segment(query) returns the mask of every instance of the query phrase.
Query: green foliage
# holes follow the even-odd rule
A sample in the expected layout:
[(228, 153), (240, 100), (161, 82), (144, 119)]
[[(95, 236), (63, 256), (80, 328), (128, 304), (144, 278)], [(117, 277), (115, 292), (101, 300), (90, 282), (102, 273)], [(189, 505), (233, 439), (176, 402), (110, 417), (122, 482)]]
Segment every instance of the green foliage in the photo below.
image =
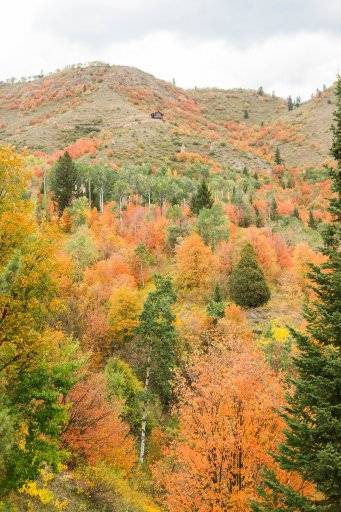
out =
[(132, 431), (137, 434), (141, 424), (143, 401), (143, 386), (135, 374), (132, 368), (126, 363), (118, 358), (115, 357), (108, 360), (105, 370), (106, 377), (108, 382), (109, 396), (117, 398), (123, 402), (122, 418), (129, 424)]
[(230, 295), (235, 303), (245, 308), (252, 308), (260, 306), (266, 303), (270, 298), (270, 292), (263, 273), (258, 264), (254, 250), (251, 244), (246, 244), (242, 251), (240, 261), (231, 273), (229, 283)]
[(86, 223), (87, 214), (89, 207), (87, 198), (83, 196), (75, 199), (73, 199), (71, 206), (66, 209), (69, 214), (71, 219), (72, 225), (72, 229), (76, 229)]
[(294, 106), (294, 103), (290, 94), (287, 100), (287, 106), (289, 111), (293, 110)]
[(277, 146), (275, 151), (274, 160), (275, 164), (278, 165), (282, 164), (283, 162), (283, 161), (281, 157), (279, 146)]
[(76, 191), (78, 180), (77, 169), (68, 152), (65, 152), (58, 160), (51, 173), (50, 180), (50, 186), (58, 206), (59, 214), (62, 214), (65, 208), (71, 205), (73, 199), (76, 195), (77, 189)]
[[(70, 389), (76, 380), (77, 371), (83, 362), (77, 353), (78, 345), (71, 340), (67, 344), (66, 340), (59, 348), (57, 359), (53, 359), (57, 354), (50, 354), (47, 347), (44, 355), (36, 361), (36, 365), (22, 370), (18, 374), (16, 380), (11, 382), (7, 388), (6, 397), (6, 407), (9, 413), (11, 425), (7, 428), (15, 428), (16, 433), (15, 441), (8, 445), (2, 455), (4, 468), (0, 475), (0, 495), (12, 489), (19, 489), (26, 481), (37, 479), (40, 470), (47, 464), (54, 470), (58, 471), (59, 465), (66, 460), (66, 452), (61, 450), (59, 437), (68, 417), (67, 413), (68, 409), (61, 399)], [(6, 413), (6, 409), (2, 409), (2, 414)]]
[(219, 319), (224, 317), (225, 311), (225, 305), (221, 295), (220, 289), (218, 285), (216, 285), (212, 296), (208, 304), (207, 308), (207, 312), (208, 316), (212, 318), (214, 323), (216, 323)]
[(208, 209), (212, 208), (214, 202), (211, 196), (211, 194), (208, 188), (205, 180), (203, 180), (197, 191), (193, 196), (191, 200), (191, 210), (193, 214), (198, 215), (202, 208)]
[(272, 221), (276, 221), (278, 218), (279, 217), (278, 212), (277, 203), (275, 198), (273, 198), (271, 202), (270, 213), (270, 218)]
[(197, 221), (197, 230), (200, 235), (204, 241), (206, 245), (210, 245), (213, 250), (219, 241), (228, 239), (228, 229), (225, 215), (223, 210), (220, 205), (213, 205), (210, 209), (202, 208), (199, 213)]
[(96, 246), (95, 242), (91, 234), (89, 229), (85, 226), (81, 226), (68, 241), (65, 248), (67, 253), (71, 256), (74, 262), (76, 270), (76, 274), (80, 272), (88, 266), (96, 261), (99, 255)]
[(317, 229), (317, 221), (316, 221), (312, 210), (309, 210), (308, 226), (312, 229)]
[(172, 306), (176, 300), (176, 296), (173, 290), (171, 278), (160, 275), (156, 275), (154, 279), (156, 290), (149, 293), (143, 308), (137, 333), (141, 341), (141, 347), (145, 355), (145, 367), (150, 366), (150, 387), (153, 392), (157, 393), (164, 407), (168, 408), (170, 404), (172, 393), (171, 383), (172, 379), (172, 374), (177, 364), (177, 339), (174, 325), (175, 317), (172, 311)]
[(341, 510), (341, 404), (340, 396), (341, 382), (341, 260), (340, 252), (341, 238), (341, 80), (339, 76), (336, 87), (337, 105), (333, 135), (332, 153), (338, 164), (337, 169), (331, 172), (333, 188), (335, 195), (330, 201), (329, 210), (334, 220), (323, 230), (323, 253), (329, 258), (319, 266), (313, 264), (309, 275), (317, 298), (305, 311), (307, 322), (307, 335), (293, 331), (300, 352), (295, 361), (295, 376), (291, 381), (293, 392), (287, 397), (288, 405), (283, 416), (286, 423), (285, 438), (274, 457), (282, 468), (299, 474), (304, 480), (312, 482), (318, 491), (314, 500), (303, 496), (289, 486), (281, 484), (273, 473), (267, 471), (263, 487), (260, 491), (260, 501), (252, 505), (254, 512), (292, 512), (298, 510), (305, 512), (336, 512)]

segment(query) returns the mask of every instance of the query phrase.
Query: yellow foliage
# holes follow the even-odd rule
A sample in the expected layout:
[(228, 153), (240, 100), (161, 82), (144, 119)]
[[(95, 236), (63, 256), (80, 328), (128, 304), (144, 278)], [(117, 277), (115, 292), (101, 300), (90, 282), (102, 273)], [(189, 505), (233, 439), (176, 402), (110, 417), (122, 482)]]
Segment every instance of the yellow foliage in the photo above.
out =
[(41, 503), (45, 505), (46, 505), (52, 502), (54, 497), (52, 492), (49, 490), (45, 488), (40, 488), (37, 486), (37, 482), (33, 481), (28, 481), (20, 490), (20, 492), (29, 495), (29, 496), (38, 498)]
[(289, 331), (286, 327), (282, 326), (272, 325), (272, 330), (271, 328), (272, 335), (275, 341), (282, 343), (286, 341), (289, 335)]
[(110, 304), (109, 309), (109, 320), (111, 328), (111, 332), (115, 340), (121, 343), (125, 341), (131, 337), (135, 329), (139, 323), (139, 318), (142, 307), (140, 296), (137, 290), (127, 286), (122, 286), (114, 290), (109, 301)]

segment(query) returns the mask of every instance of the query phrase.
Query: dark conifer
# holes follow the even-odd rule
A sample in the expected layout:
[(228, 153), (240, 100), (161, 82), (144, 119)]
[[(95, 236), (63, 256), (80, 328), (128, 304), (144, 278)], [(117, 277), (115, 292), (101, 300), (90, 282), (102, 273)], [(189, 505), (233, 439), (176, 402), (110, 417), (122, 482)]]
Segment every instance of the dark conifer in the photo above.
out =
[(58, 160), (52, 172), (51, 179), (51, 189), (58, 206), (59, 214), (62, 214), (65, 208), (71, 205), (72, 201), (76, 194), (77, 180), (77, 169), (68, 152), (65, 152)]
[(335, 195), (330, 201), (329, 209), (333, 219), (323, 230), (323, 253), (329, 258), (319, 266), (313, 264), (309, 275), (317, 299), (306, 308), (305, 315), (308, 322), (306, 334), (293, 332), (300, 352), (295, 360), (295, 376), (291, 380), (293, 391), (288, 398), (288, 405), (283, 415), (286, 425), (284, 442), (278, 447), (278, 452), (274, 457), (281, 468), (300, 475), (302, 479), (315, 485), (316, 491), (313, 497), (302, 496), (300, 492), (279, 481), (273, 472), (267, 471), (263, 487), (259, 490), (260, 498), (258, 502), (252, 504), (252, 511), (260, 512), (340, 512), (341, 508), (341, 256), (340, 252), (341, 242), (341, 80), (339, 76), (336, 87), (337, 107), (334, 119), (332, 153), (338, 164), (337, 169), (330, 172)]
[(191, 211), (196, 215), (198, 215), (201, 209), (205, 208), (208, 209), (212, 208), (214, 202), (210, 192), (207, 186), (206, 181), (203, 180), (196, 193), (192, 198), (191, 205)]
[(245, 308), (252, 308), (260, 306), (266, 303), (270, 298), (270, 292), (263, 273), (257, 262), (256, 255), (252, 245), (248, 243), (245, 246), (242, 251), (241, 257), (239, 262), (232, 272), (229, 281), (230, 296), (235, 303)]

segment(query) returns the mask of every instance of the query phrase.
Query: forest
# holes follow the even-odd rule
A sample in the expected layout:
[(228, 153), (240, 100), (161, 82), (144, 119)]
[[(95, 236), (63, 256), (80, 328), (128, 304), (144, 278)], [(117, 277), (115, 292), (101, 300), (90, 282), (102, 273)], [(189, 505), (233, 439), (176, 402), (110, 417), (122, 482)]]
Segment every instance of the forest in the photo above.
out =
[[(223, 127), (234, 150), (265, 159), (267, 166), (218, 164), (215, 156), (178, 147), (172, 161), (141, 156), (114, 164), (96, 158), (101, 149), (111, 156), (100, 128), (68, 141), (58, 150), (18, 148), (8, 143), (0, 144), (0, 511), (142, 512), (341, 512), (341, 77), (335, 84), (335, 107), (330, 158), (319, 166), (290, 165), (281, 151), (283, 142), (307, 143), (289, 124), (274, 122), (253, 126), (226, 119)], [(181, 100), (188, 115), (177, 128), (177, 138), (199, 131), (195, 101)], [(6, 98), (11, 110), (36, 108), (48, 95)], [(200, 131), (210, 138), (218, 128), (205, 122)], [(75, 95), (94, 90), (95, 85), (88, 84), (87, 89), (74, 85)], [(148, 101), (148, 94), (139, 93), (132, 101)]]

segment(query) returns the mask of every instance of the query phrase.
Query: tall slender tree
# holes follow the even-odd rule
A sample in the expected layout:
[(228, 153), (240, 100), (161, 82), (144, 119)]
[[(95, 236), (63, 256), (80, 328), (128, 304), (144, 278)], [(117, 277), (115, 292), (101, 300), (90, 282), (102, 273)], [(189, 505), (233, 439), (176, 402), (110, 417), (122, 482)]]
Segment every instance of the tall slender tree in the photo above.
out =
[(62, 214), (65, 208), (71, 205), (72, 199), (76, 196), (77, 180), (77, 169), (68, 152), (66, 152), (58, 160), (53, 170), (51, 177), (51, 188), (58, 206), (59, 213)]
[(156, 288), (155, 291), (150, 292), (146, 300), (140, 319), (140, 325), (136, 331), (141, 340), (145, 359), (144, 370), (145, 368), (145, 402), (141, 429), (140, 462), (144, 462), (146, 438), (146, 425), (148, 413), (148, 394), (151, 392), (158, 395), (163, 406), (167, 411), (170, 404), (172, 391), (171, 386), (172, 372), (176, 366), (177, 354), (177, 339), (174, 325), (175, 317), (172, 311), (172, 306), (176, 300), (176, 296), (173, 290), (172, 282), (170, 278), (160, 275), (156, 275), (154, 279)]
[(340, 252), (341, 242), (341, 77), (338, 77), (336, 88), (337, 107), (334, 119), (332, 153), (337, 163), (337, 168), (331, 172), (334, 195), (330, 202), (329, 210), (333, 220), (325, 228), (323, 232), (324, 245), (322, 251), (328, 259), (321, 266), (312, 265), (309, 275), (316, 298), (307, 308), (305, 313), (308, 323), (307, 334), (293, 332), (300, 351), (295, 361), (296, 376), (292, 379), (293, 393), (288, 396), (288, 405), (284, 414), (286, 425), (284, 442), (279, 446), (275, 459), (281, 468), (298, 474), (315, 485), (316, 491), (313, 496), (304, 496), (298, 491), (283, 483), (271, 472), (266, 473), (264, 485), (260, 492), (260, 501), (251, 505), (254, 512), (339, 512), (341, 508), (341, 256)]

